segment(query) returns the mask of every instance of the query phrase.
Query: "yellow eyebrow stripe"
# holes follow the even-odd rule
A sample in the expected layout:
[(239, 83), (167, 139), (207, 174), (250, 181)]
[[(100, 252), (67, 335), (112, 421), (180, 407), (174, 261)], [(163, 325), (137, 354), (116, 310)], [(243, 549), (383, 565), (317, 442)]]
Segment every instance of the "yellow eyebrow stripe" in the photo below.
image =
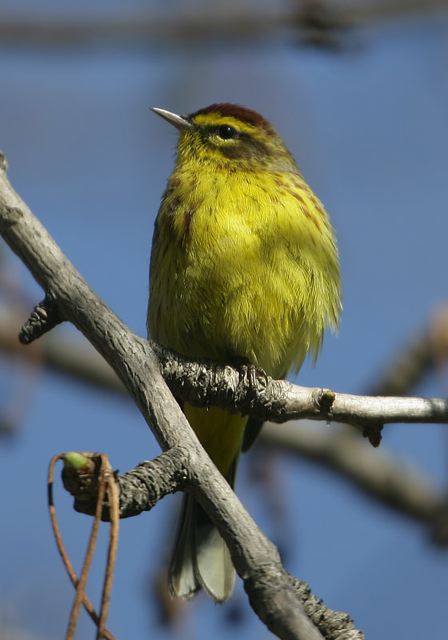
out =
[(239, 132), (253, 134), (257, 129), (253, 126), (248, 124), (237, 118), (226, 115), (222, 115), (218, 112), (214, 113), (213, 112), (205, 114), (198, 114), (193, 119), (194, 124), (209, 126), (216, 126), (227, 125), (236, 128)]

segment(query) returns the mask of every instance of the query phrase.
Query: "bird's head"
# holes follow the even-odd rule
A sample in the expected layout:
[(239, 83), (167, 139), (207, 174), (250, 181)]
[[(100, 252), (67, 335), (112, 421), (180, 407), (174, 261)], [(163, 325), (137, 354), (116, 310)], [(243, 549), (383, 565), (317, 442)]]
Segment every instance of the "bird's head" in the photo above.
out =
[(185, 167), (201, 164), (213, 168), (220, 167), (229, 170), (297, 171), (297, 167), (293, 158), (280, 137), (267, 120), (255, 111), (230, 103), (209, 105), (187, 116), (181, 116), (159, 108), (152, 109), (159, 115), (175, 126), (180, 132), (178, 147), (178, 165)]

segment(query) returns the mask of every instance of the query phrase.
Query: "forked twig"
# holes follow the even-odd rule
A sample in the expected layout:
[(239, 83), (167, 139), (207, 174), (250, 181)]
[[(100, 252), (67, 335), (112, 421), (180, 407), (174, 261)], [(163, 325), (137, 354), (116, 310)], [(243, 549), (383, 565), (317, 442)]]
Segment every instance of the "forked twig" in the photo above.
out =
[[(55, 539), (57, 548), (70, 580), (76, 591), (75, 599), (73, 603), (65, 640), (72, 640), (75, 630), (81, 602), (87, 613), (98, 628), (97, 638), (104, 638), (108, 640), (117, 640), (113, 634), (105, 628), (109, 600), (118, 539), (118, 494), (113, 475), (110, 471), (110, 465), (106, 456), (101, 455), (101, 472), (99, 480), (97, 507), (81, 576), (78, 578), (65, 547), (56, 514), (53, 492), (55, 466), (58, 461), (64, 459), (64, 453), (54, 455), (50, 462), (48, 473), (48, 505), (51, 524)], [(112, 519), (107, 564), (100, 614), (99, 616), (95, 610), (93, 605), (85, 592), (85, 585), (95, 545), (104, 499), (106, 485), (105, 480), (106, 473), (108, 473), (107, 481), (110, 503), (111, 515)], [(106, 459), (107, 465), (103, 464)], [(106, 467), (107, 472), (103, 473)]]

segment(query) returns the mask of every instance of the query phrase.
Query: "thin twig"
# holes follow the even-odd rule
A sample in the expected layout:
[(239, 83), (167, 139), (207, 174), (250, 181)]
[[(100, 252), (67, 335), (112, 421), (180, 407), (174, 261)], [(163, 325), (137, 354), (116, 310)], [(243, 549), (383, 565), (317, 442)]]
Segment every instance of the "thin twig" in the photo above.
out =
[[(51, 460), (49, 466), (47, 482), (48, 492), (48, 505), (51, 524), (57, 548), (65, 568), (72, 584), (76, 589), (78, 585), (78, 577), (74, 569), (64, 545), (60, 528), (57, 519), (53, 493), (54, 479), (54, 471), (56, 463), (64, 457), (63, 453), (54, 456)], [(95, 625), (99, 626), (99, 616), (96, 612), (88, 596), (84, 593), (83, 606)], [(117, 640), (115, 636), (108, 630), (104, 630), (103, 635), (106, 640)]]
[(102, 595), (97, 634), (96, 639), (99, 640), (105, 637), (106, 624), (109, 607), (115, 565), (118, 546), (119, 522), (119, 494), (115, 477), (106, 455), (102, 457), (102, 467), (106, 479), (111, 523), (109, 537), (109, 542), (105, 575)]
[[(95, 549), (101, 520), (101, 516), (106, 489), (106, 481), (103, 467), (101, 463), (98, 479), (98, 488), (97, 505), (83, 565), (76, 589), (75, 597), (72, 606), (69, 618), (65, 640), (73, 640), (76, 629), (77, 622), (79, 617), (80, 608), (85, 596), (85, 589), (89, 572)], [(103, 462), (103, 456), (101, 456), (101, 462)]]

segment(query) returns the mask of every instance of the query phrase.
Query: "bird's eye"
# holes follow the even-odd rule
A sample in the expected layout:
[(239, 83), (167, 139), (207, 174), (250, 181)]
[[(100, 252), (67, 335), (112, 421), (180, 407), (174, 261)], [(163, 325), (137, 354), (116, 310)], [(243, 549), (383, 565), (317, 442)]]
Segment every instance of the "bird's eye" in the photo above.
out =
[(237, 137), (238, 133), (234, 128), (228, 125), (222, 125), (218, 127), (217, 133), (219, 137), (225, 140), (231, 139)]

